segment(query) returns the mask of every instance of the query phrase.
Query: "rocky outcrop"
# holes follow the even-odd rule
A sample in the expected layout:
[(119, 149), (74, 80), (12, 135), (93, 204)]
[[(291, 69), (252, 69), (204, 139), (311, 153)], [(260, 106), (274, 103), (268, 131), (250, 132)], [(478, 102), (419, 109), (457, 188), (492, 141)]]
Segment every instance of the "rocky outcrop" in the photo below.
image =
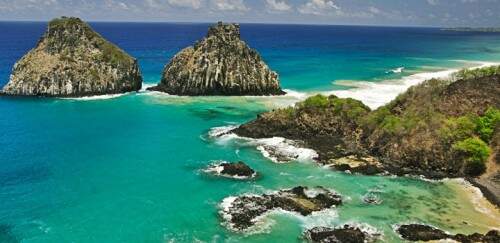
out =
[(34, 49), (31, 50), (16, 63), (9, 81), (2, 91), (3, 95), (28, 96), (73, 97), (121, 93), (140, 90), (142, 84), (142, 80), (137, 61), (122, 50), (106, 40), (92, 29), (89, 25), (77, 18), (62, 17), (49, 22), (47, 30)]
[(305, 216), (309, 215), (314, 212), (321, 211), (342, 204), (341, 196), (333, 192), (322, 187), (310, 188), (299, 186), (288, 190), (282, 190), (271, 194), (255, 195), (245, 195), (237, 197), (231, 197), (224, 199), (221, 205), (222, 209), (220, 213), (225, 220), (230, 229), (240, 231), (244, 231), (255, 225), (257, 218), (270, 211), (279, 209), (291, 212), (295, 212)]
[(150, 88), (150, 90), (160, 91), (176, 95), (201, 96), (204, 95), (279, 95), (284, 94), (280, 87), (277, 73), (273, 71), (264, 63), (259, 54), (240, 39), (240, 27), (236, 24), (224, 24), (219, 22), (218, 24), (209, 28), (207, 36), (193, 46), (184, 49), (174, 56), (170, 62), (164, 68), (161, 81), (158, 86)]
[(400, 235), (403, 239), (411, 241), (433, 241), (449, 239), (464, 243), (475, 242), (482, 242), (489, 243), (500, 242), (500, 236), (498, 230), (492, 230), (483, 235), (483, 234), (476, 233), (468, 235), (460, 234), (454, 234), (456, 235), (449, 234), (439, 229), (427, 225), (411, 224), (399, 226), (396, 230)]
[[(388, 104), (373, 111), (359, 101), (331, 96), (327, 97), (319, 95), (310, 97), (292, 107), (276, 110), (258, 115), (257, 119), (244, 124), (232, 131), (238, 135), (253, 138), (282, 137), (303, 142), (304, 146), (318, 152), (317, 161), (337, 169), (366, 174), (376, 174), (386, 171), (399, 175), (409, 174), (422, 175), (431, 178), (476, 176), (484, 171), (485, 163), (490, 150), (493, 155), (499, 149), (495, 142), (498, 138), (500, 119), (500, 74), (490, 74), (475, 78), (464, 78), (452, 83), (444, 80), (429, 80), (410, 89)], [(478, 70), (479, 74), (489, 71)]]
[(305, 233), (305, 237), (309, 242), (314, 243), (363, 243), (368, 241), (371, 236), (367, 233), (356, 227), (348, 225), (343, 225), (345, 226), (337, 228), (319, 227), (315, 227), (306, 231)]
[(254, 178), (257, 176), (257, 172), (256, 172), (242, 161), (238, 161), (240, 162), (231, 163), (227, 162), (218, 163), (210, 165), (205, 171), (212, 174), (219, 176), (237, 179), (247, 179)]

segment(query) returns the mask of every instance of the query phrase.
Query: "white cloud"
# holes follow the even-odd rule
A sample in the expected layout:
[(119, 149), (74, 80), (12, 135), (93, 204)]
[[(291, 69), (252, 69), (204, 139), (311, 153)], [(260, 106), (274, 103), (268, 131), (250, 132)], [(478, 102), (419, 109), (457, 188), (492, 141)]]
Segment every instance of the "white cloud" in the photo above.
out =
[(213, 9), (224, 11), (248, 11), (249, 9), (242, 0), (212, 0), (211, 3)]
[(285, 1), (275, 0), (266, 0), (266, 6), (267, 10), (271, 12), (276, 12), (289, 11), (293, 8)]
[(329, 14), (333, 11), (338, 10), (341, 8), (337, 5), (331, 0), (309, 0), (308, 2), (298, 7), (298, 11), (303, 14), (321, 15), (325, 15)]
[(202, 5), (202, 0), (168, 0), (168, 3), (173, 6), (180, 7), (196, 9), (200, 9)]

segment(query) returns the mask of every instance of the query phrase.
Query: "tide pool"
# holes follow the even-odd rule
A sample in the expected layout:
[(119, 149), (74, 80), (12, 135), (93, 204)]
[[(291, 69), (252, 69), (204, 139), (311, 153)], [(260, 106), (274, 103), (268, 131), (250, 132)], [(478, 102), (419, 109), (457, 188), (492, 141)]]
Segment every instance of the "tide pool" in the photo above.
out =
[[(257, 49), (272, 68), (280, 74), (282, 86), (290, 93), (283, 97), (180, 97), (145, 91), (113, 97), (62, 99), (0, 97), (0, 242), (273, 242), (300, 242), (303, 229), (320, 225), (334, 226), (352, 223), (382, 234), (382, 241), (397, 242), (401, 240), (392, 232), (395, 224), (413, 222), (431, 224), (451, 232), (461, 233), (484, 232), (491, 228), (500, 228), (499, 213), (480, 201), (476, 192), (459, 180), (431, 182), (415, 178), (383, 176), (361, 176), (332, 171), (307, 160), (278, 165), (264, 157), (253, 145), (236, 139), (222, 140), (208, 135), (212, 128), (241, 124), (252, 119), (259, 113), (278, 107), (289, 105), (316, 92), (333, 92), (348, 96), (355, 94), (368, 101), (389, 98), (397, 94), (397, 87), (410, 77), (417, 82), (442, 71), (489, 62), (500, 62), (499, 33), (448, 32), (429, 28), (407, 28), (242, 24), (242, 37), (250, 46)], [(335, 209), (308, 217), (278, 212), (265, 217), (250, 235), (227, 231), (218, 213), (220, 203), (224, 198), (248, 193), (263, 193), (298, 185), (322, 186), (335, 190), (343, 196), (345, 204)], [(161, 69), (175, 53), (205, 35), (208, 24), (91, 23), (94, 29), (138, 59), (147, 85), (159, 82)], [(0, 22), (0, 85), (5, 85), (14, 62), (33, 46), (45, 28), (45, 23)], [(244, 161), (263, 175), (255, 181), (240, 181), (214, 177), (200, 171), (217, 160)], [(379, 205), (366, 205), (361, 199), (369, 192), (375, 192), (384, 201)], [(376, 85), (394, 85), (390, 93)], [(370, 94), (370, 88), (380, 91)], [(360, 86), (368, 88), (359, 93)], [(401, 67), (402, 72), (391, 72)]]

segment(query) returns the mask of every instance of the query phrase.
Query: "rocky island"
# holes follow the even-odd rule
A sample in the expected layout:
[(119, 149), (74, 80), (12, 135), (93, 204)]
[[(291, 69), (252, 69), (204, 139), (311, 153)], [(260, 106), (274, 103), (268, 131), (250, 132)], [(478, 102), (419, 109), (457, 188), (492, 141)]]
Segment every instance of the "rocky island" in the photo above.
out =
[(240, 27), (236, 24), (224, 24), (220, 22), (209, 28), (207, 36), (193, 46), (188, 47), (176, 54), (163, 70), (161, 81), (157, 86), (149, 88), (149, 90), (164, 92), (175, 95), (197, 96), (220, 95), (231, 96), (242, 95), (280, 95), (284, 94), (280, 87), (277, 73), (271, 70), (262, 59), (256, 50), (252, 49), (240, 39)]
[(244, 195), (237, 197), (229, 197), (224, 200), (221, 205), (223, 209), (219, 212), (230, 229), (237, 231), (245, 231), (255, 225), (257, 218), (274, 210), (282, 210), (290, 212), (294, 212), (304, 216), (343, 204), (342, 199), (340, 195), (323, 187), (318, 187), (310, 188), (302, 186), (298, 186), (293, 188), (279, 191), (268, 194), (258, 195)]
[(249, 179), (257, 177), (257, 172), (255, 171), (242, 161), (232, 163), (228, 162), (216, 163), (211, 165), (203, 171), (218, 176), (226, 177), (236, 179)]
[(31, 50), (15, 64), (9, 81), (6, 86), (2, 88), (1, 94), (5, 95), (20, 96), (76, 97), (96, 95), (115, 94), (139, 90), (142, 84), (142, 80), (137, 61), (118, 47), (104, 39), (87, 24), (78, 18), (70, 17), (62, 17), (50, 21), (47, 30), (34, 49)]
[(256, 119), (233, 130), (237, 135), (255, 138), (280, 137), (303, 141), (306, 147), (316, 150), (318, 154), (318, 162), (343, 170), (349, 170), (365, 174), (388, 172), (400, 175), (410, 174), (421, 175), (431, 178), (458, 177), (467, 177), (480, 186), (491, 201), (498, 205), (500, 186), (499, 180), (494, 178), (500, 178), (498, 157), (500, 138), (500, 67), (489, 67), (475, 70), (464, 70), (456, 74), (456, 81), (432, 79), (411, 88), (388, 104), (373, 111), (361, 102), (353, 99), (343, 99), (332, 95), (328, 97), (320, 95), (313, 96), (289, 108), (279, 109), (259, 115)]

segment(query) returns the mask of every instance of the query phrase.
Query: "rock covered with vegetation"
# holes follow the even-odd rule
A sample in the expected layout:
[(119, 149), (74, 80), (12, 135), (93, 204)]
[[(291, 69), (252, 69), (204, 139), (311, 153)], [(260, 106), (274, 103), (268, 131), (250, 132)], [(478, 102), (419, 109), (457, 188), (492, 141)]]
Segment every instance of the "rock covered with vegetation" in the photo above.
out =
[(276, 136), (305, 141), (306, 146), (318, 151), (318, 161), (325, 164), (332, 164), (337, 167), (348, 169), (361, 166), (387, 170), (399, 174), (419, 174), (434, 178), (470, 176), (478, 176), (486, 170), (486, 164), (492, 160), (499, 161), (490, 155), (497, 153), (500, 116), (500, 67), (477, 69), (458, 72), (455, 82), (433, 79), (412, 87), (388, 104), (373, 111), (359, 101), (351, 99), (343, 99), (333, 96), (327, 97), (320, 95), (313, 96), (293, 107), (277, 110), (259, 115), (257, 119), (241, 126), (233, 131), (238, 135), (259, 138)]
[(106, 40), (92, 29), (89, 25), (77, 18), (69, 17), (62, 17), (50, 21), (47, 30), (34, 49), (31, 50), (16, 63), (9, 81), (1, 92), (6, 95), (65, 97), (74, 97), (94, 95), (113, 94), (139, 90), (142, 84), (142, 80), (137, 61), (122, 50)]
[(310, 188), (299, 186), (286, 190), (282, 190), (268, 194), (258, 195), (245, 195), (237, 197), (227, 197), (222, 203), (222, 209), (220, 213), (225, 220), (230, 229), (240, 231), (244, 231), (255, 225), (258, 217), (274, 210), (283, 210), (298, 213), (304, 216), (310, 215), (311, 213), (324, 210), (342, 204), (341, 196), (334, 192), (321, 187)]
[(220, 22), (218, 24), (209, 28), (207, 36), (193, 46), (185, 48), (173, 57), (169, 64), (166, 65), (163, 71), (161, 82), (158, 86), (150, 88), (152, 90), (166, 92), (170, 94), (195, 96), (198, 95), (279, 95), (284, 94), (280, 87), (277, 73), (271, 70), (261, 58), (257, 51), (251, 48), (244, 42), (240, 38), (240, 27), (236, 24), (224, 24)]

